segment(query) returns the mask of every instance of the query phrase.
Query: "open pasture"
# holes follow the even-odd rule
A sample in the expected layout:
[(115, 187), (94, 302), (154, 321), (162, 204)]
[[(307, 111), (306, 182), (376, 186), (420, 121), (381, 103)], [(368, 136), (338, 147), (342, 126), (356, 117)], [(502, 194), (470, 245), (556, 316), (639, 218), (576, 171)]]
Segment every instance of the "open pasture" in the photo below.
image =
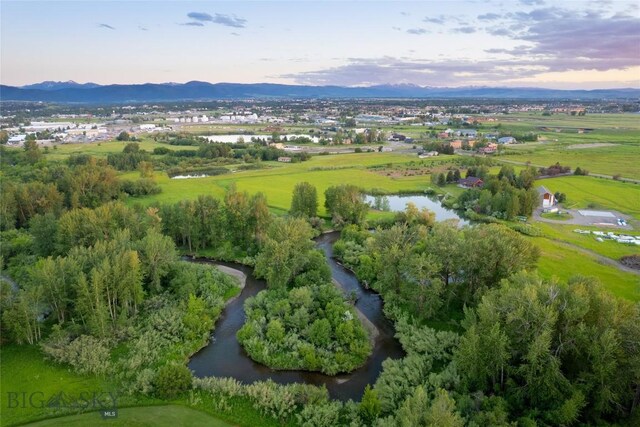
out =
[(579, 209), (585, 208), (598, 209), (610, 209), (617, 210), (632, 216), (636, 219), (640, 219), (640, 185), (631, 183), (620, 182), (606, 179), (584, 176), (569, 176), (536, 181), (536, 186), (543, 185), (553, 193), (557, 192), (566, 193), (566, 200), (563, 204), (566, 208)]
[(538, 114), (519, 114), (500, 117), (500, 131), (517, 133), (534, 132), (540, 136), (540, 142), (520, 144), (506, 147), (504, 152), (508, 154), (505, 159), (546, 166), (559, 162), (572, 168), (581, 167), (595, 173), (610, 175), (619, 175), (629, 178), (640, 179), (640, 170), (637, 166), (637, 160), (640, 156), (640, 122), (638, 115), (630, 114), (588, 114), (584, 116), (572, 116), (561, 114), (546, 116)]
[(596, 277), (602, 283), (604, 287), (617, 296), (633, 301), (640, 301), (640, 276), (635, 274), (622, 271), (613, 266), (601, 263), (596, 257), (558, 242), (544, 238), (533, 238), (533, 242), (541, 249), (541, 256), (538, 263), (538, 269), (542, 276), (549, 278), (555, 277), (564, 281), (573, 276), (579, 275)]
[[(292, 191), (296, 183), (306, 181), (316, 186), (319, 196), (319, 213), (325, 216), (324, 203), (324, 192), (328, 187), (341, 184), (353, 184), (368, 190), (375, 190), (391, 193), (402, 191), (422, 192), (431, 186), (429, 175), (418, 176), (392, 177), (379, 174), (366, 166), (405, 163), (417, 160), (415, 156), (411, 156), (391, 153), (360, 153), (343, 155), (317, 156), (306, 162), (287, 164), (272, 162), (268, 163), (271, 168), (236, 172), (230, 174), (194, 179), (170, 179), (163, 173), (156, 173), (156, 179), (163, 190), (161, 194), (133, 200), (148, 204), (155, 202), (175, 202), (185, 199), (192, 199), (204, 194), (220, 197), (224, 195), (225, 190), (235, 183), (238, 190), (247, 191), (252, 194), (262, 191), (266, 196), (270, 207), (279, 210), (288, 210), (290, 206)], [(437, 159), (427, 159), (426, 162), (441, 162), (454, 157), (444, 156)], [(134, 178), (138, 173), (129, 173), (122, 176)]]
[(179, 146), (156, 142), (149, 138), (143, 138), (137, 141), (115, 141), (69, 144), (57, 144), (55, 149), (49, 148), (46, 158), (53, 160), (63, 160), (73, 154), (86, 154), (98, 157), (104, 157), (109, 154), (122, 152), (127, 143), (136, 142), (139, 144), (141, 149), (152, 152), (154, 148), (163, 147), (172, 150), (197, 150), (197, 146)]

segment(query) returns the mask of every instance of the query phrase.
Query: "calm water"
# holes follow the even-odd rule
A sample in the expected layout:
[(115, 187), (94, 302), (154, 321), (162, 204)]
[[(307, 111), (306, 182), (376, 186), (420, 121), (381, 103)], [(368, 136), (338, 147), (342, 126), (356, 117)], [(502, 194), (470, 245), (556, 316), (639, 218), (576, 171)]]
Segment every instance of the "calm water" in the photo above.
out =
[(395, 212), (404, 211), (408, 202), (412, 202), (418, 209), (426, 208), (435, 213), (437, 222), (450, 219), (458, 219), (461, 225), (469, 224), (467, 221), (459, 217), (457, 213), (453, 210), (448, 209), (442, 206), (440, 202), (435, 196), (421, 195), (400, 195), (378, 196), (371, 196), (367, 195), (365, 200), (372, 208)]
[[(271, 140), (272, 135), (261, 134), (257, 135), (231, 134), (233, 135), (214, 135), (204, 136), (209, 142), (228, 143), (237, 143), (240, 138), (246, 143), (250, 143), (252, 138), (267, 140)], [(320, 138), (317, 136), (309, 134), (289, 134), (285, 135), (281, 135), (280, 138), (282, 143), (287, 144), (287, 142), (282, 140), (285, 136), (287, 140), (294, 139), (302, 137), (309, 138), (312, 142), (317, 143), (319, 142)]]
[(405, 356), (400, 344), (394, 336), (395, 331), (391, 322), (386, 319), (382, 312), (382, 301), (377, 294), (362, 287), (353, 274), (338, 264), (333, 258), (333, 244), (339, 237), (339, 232), (321, 235), (317, 240), (317, 246), (325, 252), (334, 278), (348, 295), (354, 291), (358, 299), (356, 306), (379, 330), (372, 354), (364, 366), (348, 374), (333, 376), (303, 371), (275, 371), (250, 359), (236, 339), (236, 333), (245, 322), (244, 301), (265, 288), (265, 282), (254, 278), (252, 268), (232, 263), (218, 263), (243, 271), (247, 276), (246, 285), (239, 297), (230, 303), (224, 310), (216, 325), (211, 343), (194, 355), (188, 365), (197, 377), (215, 376), (222, 377), (232, 377), (244, 383), (269, 379), (282, 384), (298, 382), (320, 385), (324, 384), (333, 398), (344, 400), (353, 399), (359, 401), (366, 385), (374, 383), (382, 369), (382, 362), (388, 358), (400, 358)]

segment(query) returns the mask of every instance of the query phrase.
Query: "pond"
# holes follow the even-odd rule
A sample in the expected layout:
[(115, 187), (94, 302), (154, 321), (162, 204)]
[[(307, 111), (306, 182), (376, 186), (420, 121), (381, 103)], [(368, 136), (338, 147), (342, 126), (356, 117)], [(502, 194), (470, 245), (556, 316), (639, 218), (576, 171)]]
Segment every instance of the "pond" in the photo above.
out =
[(455, 219), (459, 221), (460, 225), (467, 225), (469, 222), (463, 219), (453, 210), (443, 207), (436, 196), (422, 194), (417, 195), (397, 195), (375, 196), (367, 195), (364, 200), (374, 209), (385, 211), (397, 212), (405, 210), (407, 203), (413, 203), (419, 209), (426, 208), (435, 213), (437, 221)]
[(338, 232), (321, 235), (316, 241), (317, 247), (325, 252), (334, 278), (348, 296), (355, 292), (357, 300), (356, 306), (379, 331), (372, 353), (365, 365), (348, 374), (330, 376), (315, 372), (299, 371), (276, 371), (249, 358), (236, 338), (236, 334), (245, 322), (245, 314), (243, 306), (246, 299), (255, 295), (266, 287), (265, 281), (254, 278), (252, 268), (232, 263), (217, 263), (243, 271), (247, 276), (247, 282), (241, 294), (226, 307), (216, 325), (211, 342), (192, 357), (188, 365), (197, 377), (215, 376), (220, 377), (232, 377), (246, 384), (256, 381), (269, 379), (282, 384), (297, 382), (326, 386), (331, 397), (342, 400), (360, 399), (367, 384), (374, 384), (382, 369), (382, 362), (388, 358), (400, 358), (404, 356), (402, 348), (395, 336), (394, 326), (382, 313), (382, 301), (378, 294), (361, 286), (354, 275), (333, 259), (333, 243), (340, 237)]
[[(209, 142), (226, 143), (230, 143), (234, 144), (239, 142), (239, 140), (248, 143), (254, 138), (264, 140), (271, 140), (272, 135), (261, 134), (257, 135), (232, 134), (228, 135), (212, 135), (204, 136)], [(299, 138), (308, 138), (314, 143), (319, 143), (320, 137), (313, 135), (295, 134), (280, 135), (280, 142), (285, 144), (289, 141), (293, 140), (294, 141)]]
[(171, 177), (170, 179), (195, 179), (208, 177), (210, 175), (204, 174), (187, 174), (183, 175), (176, 175)]

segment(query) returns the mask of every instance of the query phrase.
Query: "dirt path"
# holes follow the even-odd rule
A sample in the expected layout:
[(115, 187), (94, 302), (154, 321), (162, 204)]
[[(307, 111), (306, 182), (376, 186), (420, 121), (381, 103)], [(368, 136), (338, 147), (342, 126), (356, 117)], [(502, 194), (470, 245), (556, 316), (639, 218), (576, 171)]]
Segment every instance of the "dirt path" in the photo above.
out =
[(617, 261), (599, 254), (591, 250), (578, 246), (574, 244), (557, 239), (549, 239), (556, 243), (576, 250), (580, 252), (591, 256), (597, 259), (599, 263), (611, 266), (616, 268), (621, 271), (634, 274), (636, 275), (640, 275), (640, 271), (628, 267), (621, 264)]

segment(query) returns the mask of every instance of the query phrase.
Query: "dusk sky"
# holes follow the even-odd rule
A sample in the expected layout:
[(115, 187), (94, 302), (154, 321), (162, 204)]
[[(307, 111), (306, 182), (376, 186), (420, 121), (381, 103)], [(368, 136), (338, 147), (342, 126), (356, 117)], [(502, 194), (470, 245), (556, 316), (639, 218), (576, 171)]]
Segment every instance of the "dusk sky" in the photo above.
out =
[(398, 1), (295, 1), (213, 2), (131, 1), (0, 1), (1, 28), (0, 83), (8, 85), (21, 85), (49, 80), (101, 83), (185, 82), (195, 80), (214, 82), (260, 82), (349, 86), (410, 83), (425, 86), (530, 86), (569, 89), (640, 87), (640, 1), (551, 1), (547, 0), (406, 2)]

